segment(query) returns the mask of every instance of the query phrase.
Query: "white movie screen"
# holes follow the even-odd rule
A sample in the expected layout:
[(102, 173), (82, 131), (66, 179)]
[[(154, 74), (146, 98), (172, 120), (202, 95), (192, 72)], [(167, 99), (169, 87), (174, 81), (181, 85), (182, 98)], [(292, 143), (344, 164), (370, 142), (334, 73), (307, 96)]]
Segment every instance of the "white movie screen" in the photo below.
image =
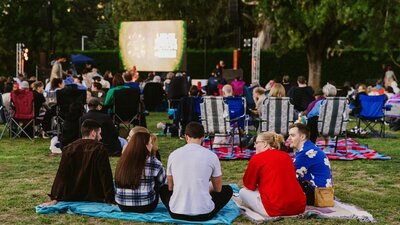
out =
[(132, 69), (135, 65), (138, 71), (171, 71), (184, 70), (187, 68), (183, 68), (186, 48), (186, 25), (184, 21), (136, 21), (134, 22), (123, 22), (120, 24), (119, 39), (120, 56), (122, 60), (125, 69)]

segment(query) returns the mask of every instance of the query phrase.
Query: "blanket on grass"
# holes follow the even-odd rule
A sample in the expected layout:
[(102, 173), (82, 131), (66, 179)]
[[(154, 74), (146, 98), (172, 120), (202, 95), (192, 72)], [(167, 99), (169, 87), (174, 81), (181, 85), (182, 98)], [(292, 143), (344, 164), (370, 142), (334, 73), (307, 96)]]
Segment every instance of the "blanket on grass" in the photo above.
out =
[[(253, 150), (247, 149), (243, 147), (242, 150), (238, 146), (234, 146), (232, 152), (232, 147), (214, 147), (214, 145), (212, 151), (217, 155), (220, 160), (228, 160), (245, 159), (249, 159), (255, 154), (255, 150)], [(210, 140), (206, 140), (203, 144), (203, 147), (208, 148), (210, 147)]]
[[(317, 146), (321, 148), (325, 153), (330, 160), (354, 160), (359, 159), (382, 160), (390, 160), (391, 158), (390, 156), (386, 156), (375, 151), (377, 150), (369, 149), (367, 144), (360, 144), (351, 138), (343, 139), (338, 140), (338, 146), (335, 152), (335, 140), (330, 140), (327, 146), (324, 140), (317, 140)], [(345, 149), (347, 145), (347, 150)]]
[(243, 216), (254, 222), (258, 223), (267, 222), (271, 222), (279, 220), (286, 218), (292, 218), (296, 219), (309, 218), (332, 219), (356, 219), (360, 221), (367, 222), (375, 222), (375, 220), (371, 214), (353, 205), (343, 203), (336, 199), (334, 207), (324, 208), (320, 208), (312, 206), (307, 206), (305, 212), (302, 214), (294, 216), (267, 217), (262, 216), (246, 206), (243, 203), (238, 196), (239, 187), (234, 188), (234, 195), (233, 200), (241, 210)]
[(160, 202), (155, 210), (149, 213), (141, 213), (121, 212), (119, 207), (104, 203), (92, 202), (60, 202), (55, 205), (46, 207), (36, 206), (36, 213), (43, 214), (58, 214), (63, 213), (76, 214), (97, 217), (127, 220), (143, 222), (187, 224), (231, 224), (240, 214), (240, 210), (232, 200), (211, 220), (207, 221), (188, 221), (178, 220), (171, 218), (165, 206)]

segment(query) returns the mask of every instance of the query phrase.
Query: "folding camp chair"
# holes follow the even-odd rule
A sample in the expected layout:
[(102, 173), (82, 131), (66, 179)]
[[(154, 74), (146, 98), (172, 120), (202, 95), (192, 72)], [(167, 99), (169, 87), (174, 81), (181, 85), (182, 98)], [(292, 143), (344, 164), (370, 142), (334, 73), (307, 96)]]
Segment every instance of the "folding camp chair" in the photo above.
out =
[(162, 106), (163, 101), (165, 94), (161, 83), (151, 82), (147, 83), (144, 88), (143, 91), (144, 102), (146, 110), (152, 111)]
[(178, 135), (181, 137), (183, 133), (184, 135), (186, 125), (190, 122), (194, 121), (196, 122), (200, 122), (200, 104), (202, 100), (202, 97), (199, 97), (195, 96), (197, 97), (184, 97), (180, 99), (179, 105), (176, 112), (176, 116), (174, 119), (174, 123), (178, 128)]
[(320, 112), (318, 118), (318, 132), (323, 136), (335, 136), (335, 143), (334, 147), (336, 152), (337, 147), (338, 137), (343, 135), (345, 138), (345, 145), (347, 151), (347, 134), (346, 130), (349, 116), (348, 115), (347, 105), (348, 105), (346, 97), (327, 97), (321, 105), (320, 108)]
[(241, 128), (247, 135), (248, 131), (248, 121), (249, 117), (246, 113), (246, 108), (247, 104), (246, 102), (246, 98), (238, 96), (231, 96), (227, 97), (224, 97), (224, 101), (228, 104), (229, 108), (229, 115), (231, 119), (231, 126), (237, 126)]
[[(385, 137), (384, 111), (384, 104), (386, 99), (386, 95), (372, 96), (364, 95), (360, 95), (361, 110), (360, 114), (355, 115), (358, 120), (358, 127), (361, 128), (361, 123), (365, 124), (363, 130), (370, 130), (371, 134), (376, 137)], [(375, 125), (380, 125), (379, 131), (375, 130)], [(359, 130), (360, 135), (360, 129)]]
[(20, 89), (11, 92), (11, 100), (12, 106), (14, 110), (13, 112), (8, 112), (8, 120), (3, 131), (2, 135), (3, 137), (4, 131), (8, 129), (9, 133), (9, 137), (12, 139), (19, 137), (23, 134), (27, 137), (32, 141), (34, 140), (34, 123), (35, 125), (34, 109), (33, 94), (30, 90), (26, 89)]
[(269, 97), (264, 100), (262, 106), (260, 119), (260, 123), (259, 127), (258, 132), (273, 131), (279, 134), (286, 136), (288, 135), (290, 125), (294, 123), (294, 106), (290, 102), (290, 97)]
[(57, 135), (59, 135), (61, 131), (61, 127), (63, 122), (64, 121), (66, 116), (72, 103), (79, 103), (83, 105), (87, 104), (86, 103), (86, 91), (71, 87), (66, 87), (64, 88), (56, 91), (56, 97), (57, 101), (56, 110), (56, 131)]
[(231, 119), (230, 116), (228, 103), (225, 102), (223, 97), (217, 96), (207, 96), (203, 97), (203, 101), (200, 105), (201, 117), (201, 121), (204, 127), (206, 136), (210, 137), (210, 149), (212, 150), (213, 141), (216, 136), (228, 137), (229, 143), (219, 143), (219, 145), (224, 145), (229, 146), (233, 149), (235, 142), (235, 134), (239, 135), (239, 146), (242, 151), (242, 147), (240, 143), (240, 137), (239, 126), (232, 126), (231, 123), (235, 123), (244, 117), (246, 115), (242, 115), (241, 117)]
[(389, 128), (395, 131), (399, 130), (400, 124), (400, 98), (398, 97), (396, 98), (391, 98), (386, 102), (385, 109), (386, 107), (385, 118), (386, 122), (389, 123)]
[[(115, 125), (119, 128), (122, 126), (128, 133), (131, 128), (135, 125), (135, 120), (140, 120), (139, 116), (141, 112), (140, 105), (140, 90), (132, 88), (125, 88), (127, 89), (116, 90), (114, 93), (114, 97), (115, 99), (113, 107), (113, 121)], [(141, 122), (136, 122), (138, 124)]]

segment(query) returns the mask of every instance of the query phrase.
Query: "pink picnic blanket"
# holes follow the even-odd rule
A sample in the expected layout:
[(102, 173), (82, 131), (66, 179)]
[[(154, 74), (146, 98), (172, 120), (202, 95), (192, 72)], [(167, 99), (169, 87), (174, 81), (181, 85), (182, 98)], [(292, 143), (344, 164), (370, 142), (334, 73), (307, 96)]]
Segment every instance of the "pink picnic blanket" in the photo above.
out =
[(338, 144), (336, 151), (334, 146), (336, 141), (330, 140), (327, 146), (324, 140), (317, 140), (317, 146), (323, 150), (330, 160), (354, 160), (359, 159), (382, 160), (390, 160), (391, 158), (390, 156), (386, 156), (377, 152), (376, 150), (370, 149), (369, 150), (368, 145), (364, 144), (360, 144), (350, 138), (345, 139), (339, 139)]

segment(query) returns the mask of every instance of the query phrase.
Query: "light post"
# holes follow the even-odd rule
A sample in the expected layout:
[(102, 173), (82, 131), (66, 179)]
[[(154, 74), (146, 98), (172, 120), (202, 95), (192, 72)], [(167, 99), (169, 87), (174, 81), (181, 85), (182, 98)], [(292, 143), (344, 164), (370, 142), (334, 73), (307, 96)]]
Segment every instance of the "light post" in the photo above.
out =
[(89, 36), (83, 35), (81, 37), (81, 50), (84, 51), (84, 42), (85, 38), (89, 38), (87, 37)]

